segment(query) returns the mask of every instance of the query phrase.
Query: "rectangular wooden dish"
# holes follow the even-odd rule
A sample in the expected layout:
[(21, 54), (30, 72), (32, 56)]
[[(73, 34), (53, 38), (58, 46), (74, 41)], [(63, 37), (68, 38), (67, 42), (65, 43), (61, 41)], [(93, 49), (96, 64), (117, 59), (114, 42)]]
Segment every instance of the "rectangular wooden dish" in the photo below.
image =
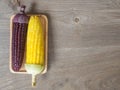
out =
[[(47, 62), (48, 57), (47, 59), (48, 55), (48, 20), (46, 15), (41, 14), (37, 14), (37, 16), (39, 16), (42, 23), (43, 28), (45, 36), (45, 67), (41, 74), (43, 74), (47, 72), (47, 64), (48, 60)], [(28, 74), (25, 69), (24, 62), (25, 64), (25, 58), (24, 58), (22, 66), (20, 70), (21, 71), (15, 72), (17, 71), (13, 71), (12, 66), (12, 57), (11, 59), (12, 53), (12, 42), (11, 44), (12, 40), (12, 21), (15, 15), (13, 15), (10, 20), (10, 57), (9, 66), (10, 70), (12, 73), (21, 74)], [(30, 16), (32, 15), (27, 15)], [(25, 50), (25, 52), (26, 52), (26, 51)]]

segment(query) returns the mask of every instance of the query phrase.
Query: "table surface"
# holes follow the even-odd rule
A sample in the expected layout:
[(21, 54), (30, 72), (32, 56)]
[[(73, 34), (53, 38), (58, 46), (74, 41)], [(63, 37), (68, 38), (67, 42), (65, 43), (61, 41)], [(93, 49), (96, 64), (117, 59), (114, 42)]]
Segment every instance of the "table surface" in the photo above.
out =
[(48, 62), (49, 60), (48, 67), (48, 71), (46, 74), (37, 76), (37, 84), (35, 88), (31, 88), (31, 75), (24, 75), (14, 74), (10, 73), (9, 68), (9, 51), (10, 31), (9, 27), (10, 23), (9, 23), (11, 15), (15, 13), (17, 10), (14, 0), (0, 0), (0, 90), (120, 90), (120, 0), (39, 0), (41, 1), (35, 0), (21, 0), (27, 7), (26, 12), (31, 13), (42, 13), (48, 16), (49, 24), (49, 43)]

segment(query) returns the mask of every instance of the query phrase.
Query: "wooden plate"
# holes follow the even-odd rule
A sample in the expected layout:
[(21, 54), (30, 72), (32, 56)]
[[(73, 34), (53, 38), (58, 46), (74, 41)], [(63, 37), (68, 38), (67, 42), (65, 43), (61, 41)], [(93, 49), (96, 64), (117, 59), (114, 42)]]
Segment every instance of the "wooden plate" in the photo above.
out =
[[(48, 55), (48, 20), (46, 15), (41, 14), (37, 14), (37, 16), (39, 16), (41, 20), (44, 32), (45, 36), (45, 67), (42, 73), (40, 74), (43, 74), (47, 72), (47, 64), (48, 60), (47, 62), (48, 57), (47, 59)], [(12, 56), (11, 58), (12, 54), (12, 19), (13, 19), (15, 15), (13, 15), (10, 20), (10, 57), (9, 66), (10, 70), (12, 73), (21, 74), (28, 74), (25, 69), (25, 65), (24, 67), (25, 63), (24, 65), (25, 61), (25, 57), (23, 60), (22, 66), (20, 70), (18, 71), (17, 72), (12, 69)], [(25, 50), (24, 54), (26, 52)], [(30, 16), (32, 15), (27, 15)]]

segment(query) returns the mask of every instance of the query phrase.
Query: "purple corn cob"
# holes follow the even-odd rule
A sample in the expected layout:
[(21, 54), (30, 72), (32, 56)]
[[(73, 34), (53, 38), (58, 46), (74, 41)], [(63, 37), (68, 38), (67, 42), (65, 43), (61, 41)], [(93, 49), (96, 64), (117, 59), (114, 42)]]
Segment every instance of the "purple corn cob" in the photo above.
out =
[(28, 19), (29, 19), (24, 12), (25, 8), (25, 6), (21, 6), (21, 9), (19, 14), (16, 14), (14, 18), (13, 17), (13, 21), (12, 24), (13, 22), (12, 26), (13, 24), (12, 29), (12, 69), (15, 71), (19, 71), (20, 67), (21, 68), (24, 56), (25, 45), (26, 39), (27, 30), (28, 24)]

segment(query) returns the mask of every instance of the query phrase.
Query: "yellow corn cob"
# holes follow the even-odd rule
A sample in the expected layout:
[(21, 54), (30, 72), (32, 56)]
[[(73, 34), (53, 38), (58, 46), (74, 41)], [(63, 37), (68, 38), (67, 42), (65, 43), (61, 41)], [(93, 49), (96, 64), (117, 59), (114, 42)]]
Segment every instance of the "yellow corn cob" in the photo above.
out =
[(32, 84), (34, 87), (35, 83), (35, 76), (43, 71), (44, 67), (44, 34), (41, 22), (39, 16), (33, 15), (34, 16), (30, 16), (30, 19), (28, 25), (27, 39), (26, 48), (26, 62), (25, 66), (26, 70), (29, 74), (32, 74)]

